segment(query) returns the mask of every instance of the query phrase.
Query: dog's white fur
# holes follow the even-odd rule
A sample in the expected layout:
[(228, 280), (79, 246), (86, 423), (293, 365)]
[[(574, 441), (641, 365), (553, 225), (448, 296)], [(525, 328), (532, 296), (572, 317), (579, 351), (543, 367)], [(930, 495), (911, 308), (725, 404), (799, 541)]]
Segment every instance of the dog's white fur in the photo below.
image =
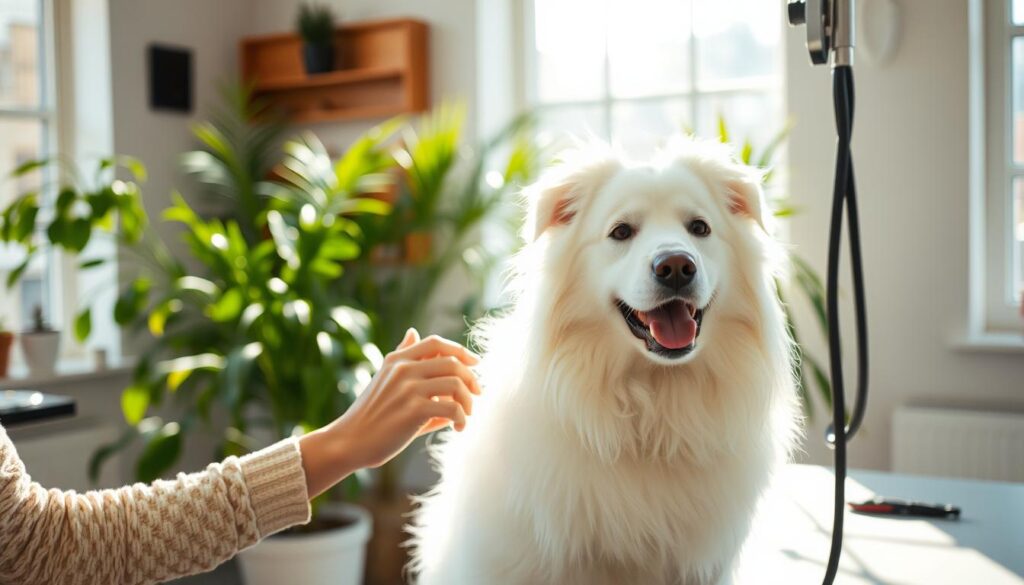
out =
[[(479, 371), (485, 389), (463, 434), (451, 433), (433, 449), (443, 479), (421, 502), (412, 526), (413, 570), (422, 585), (506, 584), (511, 585), (709, 584), (728, 581), (733, 563), (747, 535), (759, 496), (777, 465), (787, 457), (799, 430), (789, 337), (774, 287), (773, 268), (781, 256), (764, 228), (766, 211), (757, 173), (733, 162), (730, 153), (717, 145), (680, 140), (649, 164), (631, 164), (605, 146), (580, 149), (527, 190), (529, 205), (526, 240), (513, 281), (515, 307), (508, 314), (479, 326), (477, 333), (486, 354)], [(656, 250), (681, 247), (698, 258), (699, 278), (695, 302), (708, 305), (695, 351), (675, 361), (655, 355), (631, 333), (613, 301), (620, 298), (636, 309), (652, 305), (651, 262)], [(609, 230), (624, 218), (637, 227), (637, 235), (627, 243), (608, 239)], [(695, 215), (707, 219), (713, 234), (697, 239), (686, 228)]]

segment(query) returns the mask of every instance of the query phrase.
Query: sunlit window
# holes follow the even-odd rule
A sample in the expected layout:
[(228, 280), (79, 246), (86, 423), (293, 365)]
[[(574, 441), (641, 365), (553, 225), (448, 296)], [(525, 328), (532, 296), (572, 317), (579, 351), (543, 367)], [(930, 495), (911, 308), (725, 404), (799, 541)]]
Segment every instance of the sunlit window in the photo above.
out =
[[(979, 96), (984, 95), (984, 101), (974, 106), (977, 115), (984, 120), (985, 137), (984, 150), (974, 150), (975, 164), (983, 165), (984, 179), (976, 185), (980, 204), (984, 203), (984, 216), (977, 218), (972, 237), (972, 247), (983, 265), (973, 268), (972, 292), (979, 293), (972, 297), (972, 329), (982, 335), (992, 334), (997, 336), (1009, 333), (1013, 343), (1019, 343), (1024, 306), (1024, 0), (994, 0), (969, 4), (974, 18), (983, 17), (982, 28), (971, 26), (982, 33), (971, 37), (974, 65), (973, 78), (984, 83), (971, 89)], [(984, 59), (977, 53), (984, 49)]]
[(686, 131), (715, 135), (718, 115), (724, 116), (735, 138), (764, 143), (783, 125), (780, 72), (781, 68), (782, 2), (759, 0), (533, 0), (527, 19), (527, 76), (529, 97), (541, 114), (541, 125), (548, 136), (591, 134), (616, 143), (637, 156), (649, 152), (671, 134)]
[(1012, 143), (1012, 155), (1009, 164), (1011, 179), (1011, 198), (1013, 227), (1010, 245), (1012, 249), (1014, 272), (1012, 280), (1011, 300), (1024, 303), (1024, 0), (1014, 0), (1012, 9), (1011, 46), (1011, 65), (1012, 79), (1009, 85), (1011, 89)]
[[(52, 153), (53, 120), (52, 97), (47, 68), (49, 40), (47, 4), (42, 0), (0, 0), (0, 176), (0, 205), (5, 206), (17, 195), (40, 189), (48, 182), (46, 176), (28, 176), (15, 180), (8, 178), (11, 171), (26, 161), (49, 157)], [(9, 291), (3, 288), (0, 315), (6, 328), (16, 330), (26, 328), (34, 307), (41, 306), (48, 320), (55, 321), (57, 316), (52, 314), (57, 296), (50, 261), (43, 255), (27, 269), (19, 286)], [(20, 265), (23, 258), (16, 250), (0, 246), (0, 276)]]

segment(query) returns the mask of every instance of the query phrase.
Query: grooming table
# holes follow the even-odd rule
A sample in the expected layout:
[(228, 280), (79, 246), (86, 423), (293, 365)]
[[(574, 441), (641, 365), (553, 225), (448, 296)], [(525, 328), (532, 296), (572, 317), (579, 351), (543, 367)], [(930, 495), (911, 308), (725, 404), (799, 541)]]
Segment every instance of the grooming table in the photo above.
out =
[[(836, 584), (893, 585), (1024, 585), (1024, 484), (915, 476), (869, 471), (851, 470), (847, 482), (847, 501), (860, 502), (877, 495), (899, 499), (956, 505), (962, 509), (960, 520), (949, 520), (867, 516), (846, 511), (844, 547)], [(776, 583), (790, 585), (820, 583), (828, 557), (832, 519), (833, 475), (830, 468), (804, 465), (788, 465), (770, 488), (742, 557), (736, 585)]]

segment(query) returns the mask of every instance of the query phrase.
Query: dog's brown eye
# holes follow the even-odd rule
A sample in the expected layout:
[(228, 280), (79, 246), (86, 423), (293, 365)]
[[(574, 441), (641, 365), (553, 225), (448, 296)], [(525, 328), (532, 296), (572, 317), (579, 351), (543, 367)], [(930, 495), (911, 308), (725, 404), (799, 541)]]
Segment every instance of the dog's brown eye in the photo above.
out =
[(694, 219), (689, 225), (689, 231), (694, 235), (700, 237), (705, 237), (711, 234), (711, 228), (705, 220), (701, 219)]
[(632, 237), (635, 233), (633, 227), (627, 224), (621, 223), (615, 226), (609, 235), (613, 239), (620, 241), (626, 240)]

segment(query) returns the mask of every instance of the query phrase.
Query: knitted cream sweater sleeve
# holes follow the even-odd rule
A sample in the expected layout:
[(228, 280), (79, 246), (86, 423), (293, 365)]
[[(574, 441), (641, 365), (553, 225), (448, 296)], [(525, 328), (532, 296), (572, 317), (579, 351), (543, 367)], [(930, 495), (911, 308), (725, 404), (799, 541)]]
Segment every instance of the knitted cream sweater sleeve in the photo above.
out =
[(176, 479), (82, 494), (45, 489), (31, 480), (5, 431), (0, 425), (0, 584), (108, 585), (152, 583), (209, 570), (268, 535), (292, 525), (309, 521), (310, 512), (299, 449), (295, 440), (286, 440), (240, 459), (232, 457), (191, 475), (179, 474)]

